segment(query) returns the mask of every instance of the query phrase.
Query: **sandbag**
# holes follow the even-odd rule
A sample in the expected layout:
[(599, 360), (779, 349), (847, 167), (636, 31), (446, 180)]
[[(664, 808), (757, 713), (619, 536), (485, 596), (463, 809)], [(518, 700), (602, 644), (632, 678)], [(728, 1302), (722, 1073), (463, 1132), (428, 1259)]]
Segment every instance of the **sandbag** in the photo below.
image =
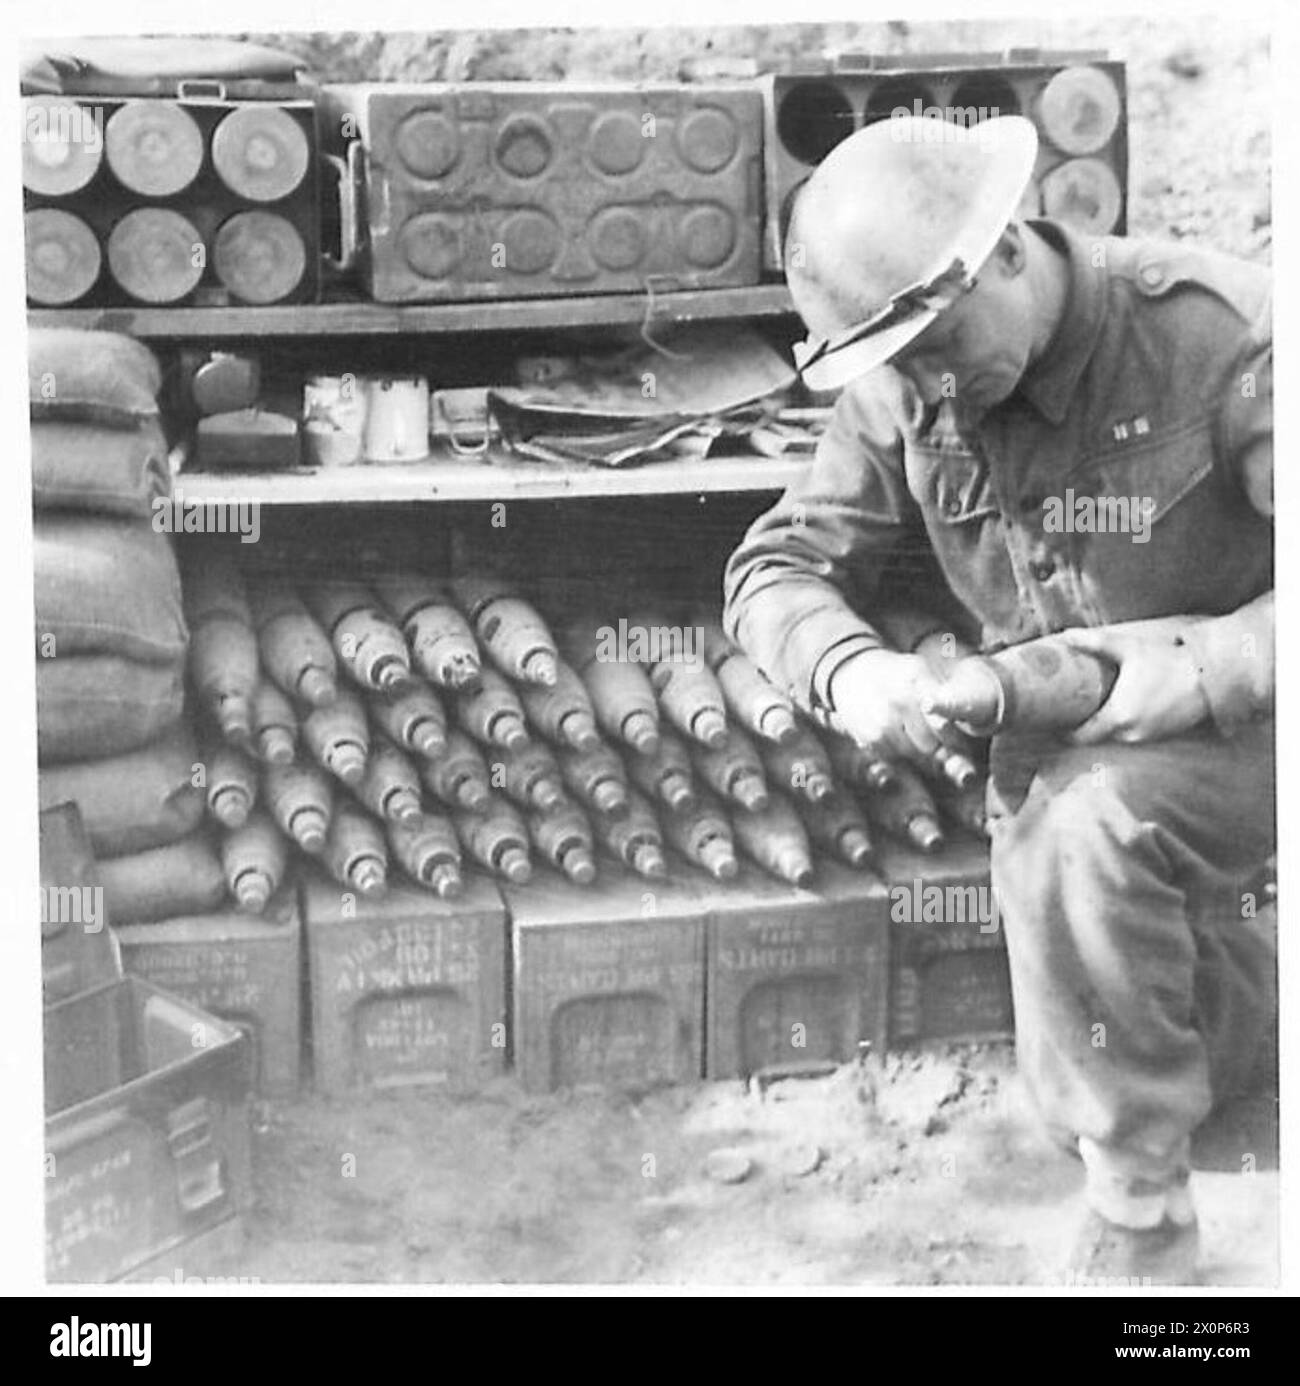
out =
[(185, 915), (205, 913), (219, 907), (226, 897), (226, 882), (210, 830), (203, 828), (173, 843), (141, 852), (100, 859), (99, 868), (107, 914), (111, 926), (162, 920)]
[(138, 340), (121, 334), (66, 328), (33, 328), (29, 330), (28, 356), (30, 413), (34, 419), (54, 418), (94, 422), (121, 427), (133, 427), (143, 418), (157, 417), (162, 378), (160, 364), (152, 352)]
[(205, 794), (192, 780), (199, 753), (188, 721), (182, 721), (151, 743), (135, 751), (91, 761), (42, 766), (37, 779), (41, 809), (69, 800), (78, 804), (93, 849), (99, 857), (134, 853), (169, 844), (194, 831), (204, 819)]
[(40, 509), (84, 511), (152, 519), (154, 499), (171, 497), (171, 482), (166, 441), (156, 419), (143, 418), (131, 428), (110, 428), (90, 423), (51, 419), (33, 421), (31, 428), (33, 506)]
[(124, 91), (137, 94), (175, 95), (178, 79), (259, 79), (265, 81), (296, 82), (307, 66), (303, 59), (283, 50), (227, 38), (139, 37), (28, 40), (21, 46), (20, 77), (22, 92), (109, 94)]
[(43, 660), (38, 653), (36, 674), (38, 758), (42, 764), (103, 758), (137, 749), (156, 739), (182, 716), (184, 705), (184, 664), (179, 661), (173, 664), (145, 663), (116, 655), (67, 655)]
[(180, 575), (169, 537), (145, 522), (44, 511), (36, 517), (34, 528), (35, 613), (38, 653), (45, 659), (84, 654), (116, 654), (147, 662), (171, 663), (184, 657), (189, 638), (183, 611)]

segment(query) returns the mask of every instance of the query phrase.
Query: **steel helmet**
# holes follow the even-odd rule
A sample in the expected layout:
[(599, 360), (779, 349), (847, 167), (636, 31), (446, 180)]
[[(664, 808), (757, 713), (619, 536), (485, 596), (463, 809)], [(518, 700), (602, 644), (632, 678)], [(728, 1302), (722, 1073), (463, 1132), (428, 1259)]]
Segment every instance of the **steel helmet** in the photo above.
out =
[(833, 389), (887, 361), (929, 326), (943, 310), (968, 290), (1015, 213), (1032, 176), (1038, 139), (1033, 123), (1020, 116), (993, 117), (969, 128), (933, 116), (899, 116), (881, 120), (842, 141), (819, 165), (797, 195), (785, 244), (786, 273), (793, 300), (811, 335), (795, 348), (796, 364), (813, 389)]

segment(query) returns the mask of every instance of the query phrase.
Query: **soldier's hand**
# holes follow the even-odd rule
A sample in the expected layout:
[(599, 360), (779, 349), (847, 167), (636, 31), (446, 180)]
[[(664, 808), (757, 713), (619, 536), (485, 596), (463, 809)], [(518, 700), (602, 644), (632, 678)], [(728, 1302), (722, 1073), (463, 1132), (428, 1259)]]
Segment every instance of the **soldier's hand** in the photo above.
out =
[(1060, 635), (1072, 647), (1106, 658), (1118, 665), (1118, 675), (1109, 696), (1099, 710), (1073, 732), (1070, 739), (1078, 744), (1094, 744), (1111, 740), (1129, 743), (1157, 740), (1186, 732), (1204, 721), (1211, 713), (1191, 648), (1182, 642), (1182, 634), (1197, 618), (1181, 616), (1123, 623), (1087, 629), (1069, 629)]
[(852, 739), (881, 759), (905, 759), (924, 764), (930, 761), (942, 743), (921, 708), (921, 699), (933, 682), (924, 658), (876, 648), (857, 655), (843, 663), (833, 675), (829, 691), (838, 722)]

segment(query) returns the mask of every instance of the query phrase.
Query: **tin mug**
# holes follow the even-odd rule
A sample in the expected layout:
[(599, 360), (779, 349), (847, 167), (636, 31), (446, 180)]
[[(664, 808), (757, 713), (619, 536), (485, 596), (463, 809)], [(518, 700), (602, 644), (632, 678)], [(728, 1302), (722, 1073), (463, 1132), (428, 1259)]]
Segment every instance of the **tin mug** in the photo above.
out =
[(429, 386), (424, 377), (368, 377), (366, 383), (366, 415), (363, 451), (367, 461), (380, 463), (418, 460), (429, 456)]

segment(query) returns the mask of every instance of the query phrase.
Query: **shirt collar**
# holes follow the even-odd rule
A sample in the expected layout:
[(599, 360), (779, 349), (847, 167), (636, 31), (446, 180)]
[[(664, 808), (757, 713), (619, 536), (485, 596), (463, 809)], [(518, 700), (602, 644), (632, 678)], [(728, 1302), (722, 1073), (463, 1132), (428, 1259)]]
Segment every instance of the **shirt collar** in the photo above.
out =
[(1093, 264), (1091, 246), (1095, 244), (1057, 222), (1031, 218), (1025, 223), (1067, 256), (1069, 273), (1067, 295), (1059, 323), (1042, 357), (1025, 371), (1016, 390), (1053, 424), (1063, 423), (1071, 398), (1099, 339), (1105, 314), (1107, 271)]

